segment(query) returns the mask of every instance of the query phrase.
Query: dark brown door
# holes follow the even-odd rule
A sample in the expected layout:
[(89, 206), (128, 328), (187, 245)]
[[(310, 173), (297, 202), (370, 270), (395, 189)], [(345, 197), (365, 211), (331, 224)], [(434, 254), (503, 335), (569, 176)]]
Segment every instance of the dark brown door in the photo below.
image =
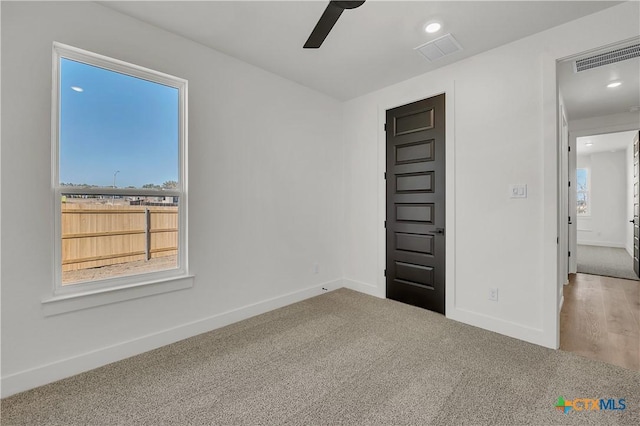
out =
[(640, 201), (639, 197), (640, 183), (640, 175), (639, 154), (640, 142), (639, 140), (640, 132), (635, 135), (633, 152), (634, 152), (633, 164), (634, 170), (634, 215), (633, 219), (634, 245), (634, 249), (633, 268), (636, 276), (640, 276), (640, 263), (639, 259), (640, 245), (639, 241), (640, 235), (639, 229), (640, 225), (639, 209)]
[(386, 111), (386, 155), (387, 159), (386, 188), (386, 293), (389, 298), (444, 314), (445, 309), (445, 105), (445, 94), (392, 109)]

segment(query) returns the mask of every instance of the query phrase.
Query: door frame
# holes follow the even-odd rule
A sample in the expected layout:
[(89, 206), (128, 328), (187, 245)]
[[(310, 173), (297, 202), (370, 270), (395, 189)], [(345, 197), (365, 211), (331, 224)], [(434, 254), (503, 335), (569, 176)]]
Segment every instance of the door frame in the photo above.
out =
[(378, 148), (377, 183), (378, 201), (377, 221), (378, 225), (377, 244), (378, 257), (377, 266), (377, 297), (386, 298), (386, 278), (384, 274), (386, 266), (386, 231), (384, 224), (386, 217), (386, 182), (384, 176), (386, 169), (386, 133), (384, 129), (387, 110), (439, 95), (445, 93), (445, 220), (446, 226), (445, 249), (445, 310), (447, 318), (455, 318), (455, 173), (455, 132), (454, 113), (455, 95), (454, 91), (455, 80), (445, 83), (406, 92), (392, 94), (378, 104)]
[[(556, 53), (547, 52), (542, 55), (542, 111), (543, 115), (542, 128), (543, 145), (542, 150), (543, 171), (542, 188), (542, 211), (543, 221), (541, 266), (543, 271), (542, 294), (542, 344), (547, 347), (557, 349), (560, 345), (560, 299), (558, 289), (563, 285), (557, 271), (567, 262), (567, 252), (562, 250), (563, 244), (559, 244), (559, 239), (564, 237), (562, 225), (567, 218), (562, 216), (562, 205), (568, 205), (568, 198), (564, 198), (560, 187), (562, 174), (567, 175), (569, 165), (562, 162), (561, 127), (559, 121), (559, 89), (557, 71), (558, 63), (595, 51), (639, 39), (635, 36), (625, 39), (617, 39), (616, 35), (611, 35), (611, 43), (601, 42), (595, 45), (587, 39), (582, 47), (565, 48), (559, 45)], [(569, 131), (569, 143), (575, 142), (578, 132)]]

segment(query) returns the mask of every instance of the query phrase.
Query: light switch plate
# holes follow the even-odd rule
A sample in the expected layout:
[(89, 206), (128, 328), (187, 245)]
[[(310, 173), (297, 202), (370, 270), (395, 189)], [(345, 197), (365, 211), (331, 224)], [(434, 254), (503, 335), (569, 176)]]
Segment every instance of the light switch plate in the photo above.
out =
[(510, 185), (509, 186), (509, 194), (510, 198), (527, 198), (527, 185), (525, 184), (512, 184)]

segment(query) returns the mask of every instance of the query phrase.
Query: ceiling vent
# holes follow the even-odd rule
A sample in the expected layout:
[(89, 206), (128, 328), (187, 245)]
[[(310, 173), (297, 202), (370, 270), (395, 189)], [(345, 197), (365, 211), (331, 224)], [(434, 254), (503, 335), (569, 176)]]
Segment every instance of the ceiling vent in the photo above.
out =
[(629, 59), (640, 57), (640, 44), (636, 44), (630, 46), (613, 50), (589, 57), (577, 60), (574, 63), (574, 72), (579, 72), (615, 63)]
[(451, 34), (450, 33), (415, 48), (415, 50), (419, 51), (425, 58), (431, 62), (435, 61), (441, 58), (462, 50), (461, 46)]

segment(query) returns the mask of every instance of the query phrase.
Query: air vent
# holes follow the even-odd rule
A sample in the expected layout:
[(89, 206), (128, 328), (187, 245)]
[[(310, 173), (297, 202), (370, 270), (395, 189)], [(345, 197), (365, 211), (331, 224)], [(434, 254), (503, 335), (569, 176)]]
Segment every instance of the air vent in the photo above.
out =
[(615, 63), (629, 59), (640, 57), (640, 44), (636, 44), (634, 45), (613, 50), (589, 57), (581, 59), (575, 61), (574, 66), (574, 72), (580, 72), (606, 65)]
[(435, 61), (441, 58), (462, 50), (461, 46), (451, 34), (447, 34), (443, 36), (415, 48), (415, 50), (419, 51), (425, 58), (431, 62)]

